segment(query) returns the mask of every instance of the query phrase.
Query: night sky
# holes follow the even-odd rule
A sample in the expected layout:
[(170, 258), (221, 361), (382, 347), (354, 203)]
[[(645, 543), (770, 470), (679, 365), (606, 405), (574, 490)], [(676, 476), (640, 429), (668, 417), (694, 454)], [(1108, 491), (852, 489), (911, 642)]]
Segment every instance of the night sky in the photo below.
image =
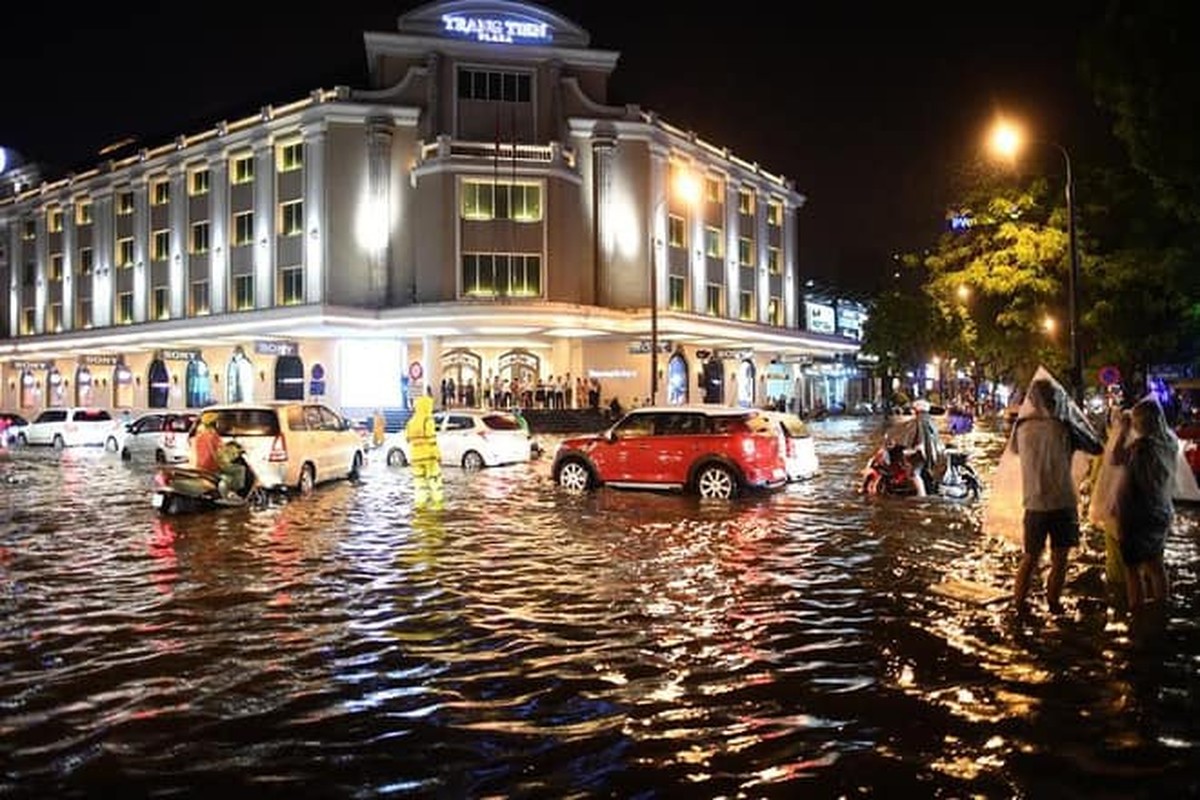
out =
[[(951, 174), (976, 152), (987, 124), (997, 109), (1025, 118), (1045, 136), (1068, 144), (1078, 162), (1110, 136), (1077, 70), (1078, 36), (1099, 5), (1085, 0), (1017, 0), (1002, 4), (923, 2), (861, 3), (742, 3), (725, 5), (616, 0), (564, 0), (543, 3), (589, 30), (593, 47), (621, 52), (610, 90), (610, 103), (633, 103), (793, 182), (809, 200), (799, 216), (801, 274), (853, 290), (877, 288), (891, 275), (891, 255), (931, 245), (943, 225)], [(318, 87), (367, 85), (362, 31), (395, 31), (397, 16), (422, 4), (373, 1), (318, 5), (321, 15), (295, 4), (214, 1), (166, 8), (138, 2), (85, 5), (46, 3), (23, 6), (21, 27), (8, 26), (0, 58), (7, 85), (0, 114), (0, 143), (47, 167), (48, 178), (96, 164), (100, 147), (130, 135), (151, 147), (273, 104), (297, 99)]]

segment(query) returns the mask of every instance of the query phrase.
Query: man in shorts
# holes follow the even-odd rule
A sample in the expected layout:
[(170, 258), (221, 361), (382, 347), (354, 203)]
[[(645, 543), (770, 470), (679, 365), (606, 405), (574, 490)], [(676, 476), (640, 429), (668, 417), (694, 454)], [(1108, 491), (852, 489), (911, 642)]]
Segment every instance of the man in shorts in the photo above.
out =
[(1030, 407), (1019, 413), (1009, 445), (1020, 458), (1022, 480), (1023, 522), (1023, 553), (1017, 572), (1014, 591), (1014, 607), (1019, 613), (1025, 610), (1033, 571), (1039, 562), (1048, 536), (1051, 544), (1051, 566), (1046, 586), (1047, 604), (1053, 614), (1062, 610), (1060, 597), (1065, 580), (1069, 550), (1079, 543), (1078, 496), (1071, 468), (1074, 449), (1081, 449), (1092, 455), (1101, 455), (1104, 446), (1082, 416), (1071, 417), (1065, 391), (1052, 380), (1040, 378), (1031, 383), (1028, 394)]

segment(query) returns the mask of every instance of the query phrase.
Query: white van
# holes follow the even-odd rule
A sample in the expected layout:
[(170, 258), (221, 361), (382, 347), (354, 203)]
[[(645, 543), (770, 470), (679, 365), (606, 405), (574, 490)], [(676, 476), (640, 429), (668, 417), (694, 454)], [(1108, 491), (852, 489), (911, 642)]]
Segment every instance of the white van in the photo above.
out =
[(118, 449), (122, 425), (103, 409), (74, 407), (50, 408), (43, 411), (25, 428), (18, 433), (17, 440), (20, 445), (40, 445), (58, 448), (74, 446), (103, 446), (114, 452)]

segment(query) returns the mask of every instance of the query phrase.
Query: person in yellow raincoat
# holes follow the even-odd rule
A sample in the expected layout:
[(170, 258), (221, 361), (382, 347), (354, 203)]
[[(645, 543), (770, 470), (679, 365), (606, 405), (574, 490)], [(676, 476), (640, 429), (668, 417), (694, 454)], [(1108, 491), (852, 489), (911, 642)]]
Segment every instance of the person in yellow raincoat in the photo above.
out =
[(415, 398), (413, 414), (405, 426), (405, 435), (410, 448), (410, 462), (414, 485), (414, 507), (419, 510), (429, 504), (434, 508), (441, 508), (444, 499), (439, 447), (436, 438), (436, 424), (433, 418), (433, 398), (425, 395)]

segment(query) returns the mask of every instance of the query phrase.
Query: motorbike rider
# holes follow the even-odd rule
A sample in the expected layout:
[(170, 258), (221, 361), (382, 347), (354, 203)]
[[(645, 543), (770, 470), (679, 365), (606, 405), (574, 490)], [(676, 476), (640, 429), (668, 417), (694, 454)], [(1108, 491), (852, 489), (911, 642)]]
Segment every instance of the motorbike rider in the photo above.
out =
[(238, 459), (241, 450), (236, 444), (224, 442), (212, 424), (203, 420), (198, 423), (196, 433), (192, 440), (192, 460), (195, 468), (220, 475), (218, 485), (223, 496), (239, 493), (245, 485), (246, 469), (243, 463)]
[(945, 447), (930, 415), (931, 405), (927, 399), (918, 399), (911, 404), (914, 412), (913, 418), (902, 424), (893, 439), (903, 446), (912, 466), (911, 473), (914, 488), (918, 496), (926, 496), (928, 486), (936, 485), (937, 474), (943, 469), (946, 456)]

